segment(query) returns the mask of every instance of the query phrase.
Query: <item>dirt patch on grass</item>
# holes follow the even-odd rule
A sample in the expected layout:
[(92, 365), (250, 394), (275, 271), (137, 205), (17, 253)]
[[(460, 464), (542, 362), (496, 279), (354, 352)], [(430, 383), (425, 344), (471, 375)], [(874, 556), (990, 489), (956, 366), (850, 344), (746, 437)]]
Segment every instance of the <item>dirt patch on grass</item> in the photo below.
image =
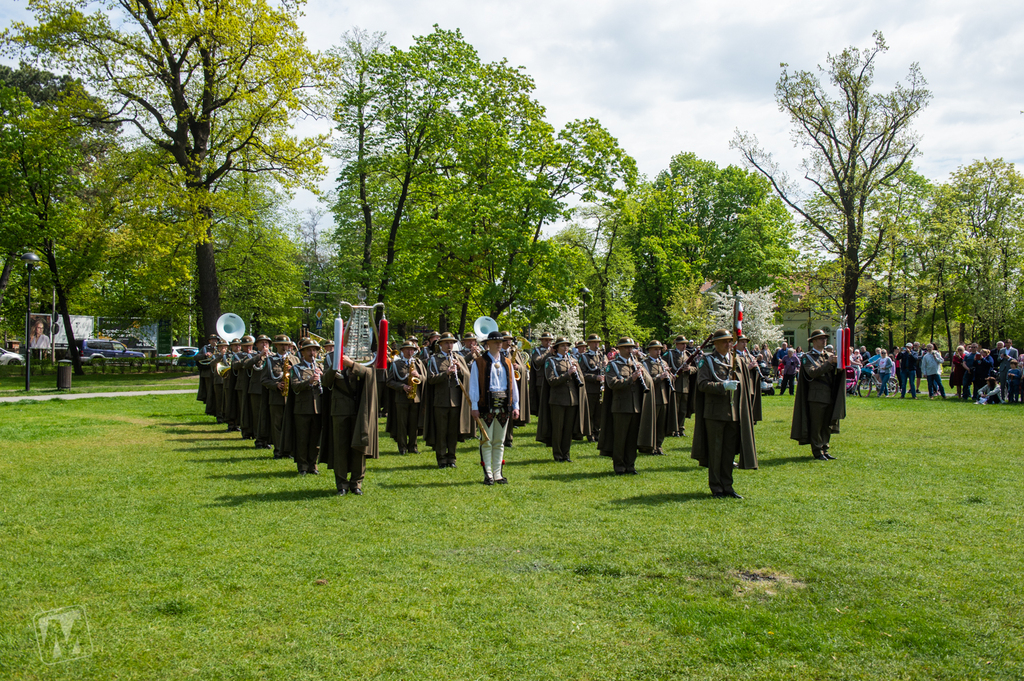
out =
[(785, 590), (805, 588), (806, 584), (790, 575), (767, 568), (752, 570), (735, 570), (730, 572), (731, 576), (740, 582), (734, 587), (734, 594), (739, 597), (749, 596), (762, 597), (768, 597), (773, 596)]

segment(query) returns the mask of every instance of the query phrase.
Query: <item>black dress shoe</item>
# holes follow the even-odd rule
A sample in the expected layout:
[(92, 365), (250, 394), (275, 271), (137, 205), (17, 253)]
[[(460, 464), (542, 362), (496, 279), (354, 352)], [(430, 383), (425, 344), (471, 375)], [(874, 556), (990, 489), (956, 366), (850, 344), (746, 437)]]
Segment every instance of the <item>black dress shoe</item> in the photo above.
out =
[(627, 471), (614, 471), (614, 474), (618, 476), (623, 476), (627, 474)]
[(734, 461), (732, 464), (733, 468), (739, 468), (739, 463)]
[(307, 471), (303, 470), (301, 470), (297, 472), (300, 476), (307, 475)]
[(309, 470), (308, 471), (309, 474), (314, 475), (319, 475), (320, 473), (318, 469), (319, 468), (314, 467), (313, 469)]
[(351, 490), (353, 494), (358, 495), (363, 495), (363, 492), (361, 488), (356, 488), (352, 490)]
[(448, 468), (452, 468), (453, 469), (457, 468), (457, 466), (455, 462), (449, 462), (447, 465)]
[(448, 464), (446, 463), (439, 463), (438, 465), (438, 469), (444, 469), (448, 468)]
[(341, 489), (336, 491), (335, 495), (338, 496), (343, 496), (347, 494), (349, 490), (345, 489)]
[(711, 498), (724, 498), (725, 494), (722, 493), (712, 492), (711, 496), (713, 497)]
[(569, 457), (567, 457), (562, 460), (565, 462), (572, 462), (572, 459)]
[(737, 494), (735, 491), (730, 491), (732, 492), (728, 492), (723, 495), (724, 496), (737, 499), (742, 499), (743, 497), (742, 496)]
[(483, 479), (483, 484), (487, 486), (493, 486), (494, 484), (494, 480), (489, 476), (485, 476), (484, 481)]
[(815, 454), (814, 457), (815, 460), (827, 460), (824, 454)]
[(634, 469), (630, 469), (626, 471), (627, 474), (632, 475), (638, 475), (638, 471)]
[(822, 456), (823, 456), (825, 460), (835, 460), (836, 458), (827, 453), (823, 453)]
[(495, 484), (502, 484), (500, 485), (508, 484), (508, 479), (504, 477), (494, 480)]

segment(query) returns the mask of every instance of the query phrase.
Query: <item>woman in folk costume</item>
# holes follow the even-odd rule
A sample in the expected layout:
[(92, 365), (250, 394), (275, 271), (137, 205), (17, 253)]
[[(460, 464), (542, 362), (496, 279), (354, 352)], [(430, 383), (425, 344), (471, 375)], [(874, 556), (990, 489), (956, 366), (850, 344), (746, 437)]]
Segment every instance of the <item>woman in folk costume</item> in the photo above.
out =
[(511, 358), (501, 353), (503, 334), (499, 331), (491, 331), (486, 340), (486, 350), (471, 363), (469, 393), (473, 420), (481, 419), (485, 427), (486, 438), (482, 437), (480, 446), (485, 485), (507, 484), (507, 478), (502, 475), (504, 445), (506, 429), (511, 427), (511, 421), (519, 417), (520, 396)]
[(602, 425), (598, 440), (599, 454), (613, 458), (614, 472), (618, 475), (636, 475), (635, 461), (638, 451), (653, 452), (656, 445), (655, 426), (656, 422), (654, 397), (652, 393), (653, 379), (633, 354), (637, 347), (632, 338), (624, 337), (617, 342), (617, 354), (605, 367), (605, 392), (602, 409)]
[(540, 368), (540, 389), (537, 440), (551, 447), (554, 461), (571, 462), (570, 451), (572, 441), (585, 439), (591, 432), (586, 390), (583, 375), (575, 358), (571, 356), (569, 349), (571, 344), (568, 339), (560, 337), (554, 342), (552, 352), (546, 355)]
[(745, 378), (737, 356), (729, 349), (734, 336), (727, 329), (719, 329), (713, 335), (714, 351), (704, 356), (699, 362), (697, 376), (696, 415), (691, 456), (702, 466), (708, 468), (709, 486), (713, 497), (743, 498), (733, 490), (733, 465), (736, 455), (740, 454), (739, 469), (758, 469), (757, 461), (750, 381)]

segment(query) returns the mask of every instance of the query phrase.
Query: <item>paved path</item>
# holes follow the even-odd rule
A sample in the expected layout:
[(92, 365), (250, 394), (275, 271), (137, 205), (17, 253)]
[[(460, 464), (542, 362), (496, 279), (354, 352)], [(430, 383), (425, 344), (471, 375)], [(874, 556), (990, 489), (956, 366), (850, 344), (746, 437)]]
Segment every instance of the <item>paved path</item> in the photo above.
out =
[(0, 403), (9, 402), (16, 402), (24, 400), (36, 401), (61, 400), (71, 400), (101, 397), (146, 396), (150, 395), (195, 394), (197, 389), (168, 390), (130, 391), (113, 392), (40, 395), (0, 397)]

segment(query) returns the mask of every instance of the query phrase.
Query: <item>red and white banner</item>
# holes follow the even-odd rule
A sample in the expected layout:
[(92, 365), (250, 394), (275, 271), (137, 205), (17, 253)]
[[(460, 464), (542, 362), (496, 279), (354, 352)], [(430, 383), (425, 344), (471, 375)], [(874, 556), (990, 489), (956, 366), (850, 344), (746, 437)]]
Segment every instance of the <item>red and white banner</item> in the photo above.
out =
[(734, 303), (733, 324), (733, 334), (737, 340), (742, 333), (743, 311), (743, 304), (741, 299), (737, 298)]

